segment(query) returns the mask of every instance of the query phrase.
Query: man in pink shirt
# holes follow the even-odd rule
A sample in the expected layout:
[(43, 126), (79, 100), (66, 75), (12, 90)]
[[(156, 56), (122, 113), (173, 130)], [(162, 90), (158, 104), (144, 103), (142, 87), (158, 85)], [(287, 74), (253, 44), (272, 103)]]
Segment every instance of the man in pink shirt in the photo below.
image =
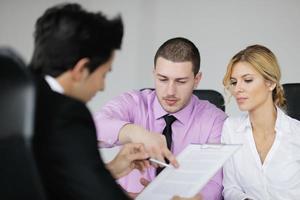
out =
[[(158, 50), (154, 59), (154, 68), (153, 72), (155, 83), (155, 90), (134, 91), (125, 93), (107, 103), (99, 112), (95, 113), (94, 118), (96, 124), (98, 140), (101, 147), (110, 147), (131, 142), (139, 142), (144, 143), (148, 154), (152, 157), (162, 161), (166, 159), (176, 166), (177, 162), (175, 158), (188, 144), (193, 143), (203, 144), (206, 143), (220, 143), (220, 136), (223, 124), (226, 117), (225, 113), (212, 104), (207, 101), (200, 100), (191, 93), (196, 89), (201, 79), (200, 64), (200, 55), (196, 46), (190, 41), (184, 38), (174, 38), (165, 42)], [(144, 189), (140, 181), (142, 177), (150, 181), (154, 179), (156, 175), (156, 170), (153, 166), (143, 174), (137, 171), (133, 171), (126, 177), (119, 179), (119, 182), (126, 191), (137, 193)], [(220, 170), (209, 182), (202, 190), (201, 193), (204, 199), (222, 199), (222, 171)], [(165, 115), (173, 115), (175, 119), (171, 126), (172, 131), (171, 144), (162, 133), (166, 123), (164, 119)]]

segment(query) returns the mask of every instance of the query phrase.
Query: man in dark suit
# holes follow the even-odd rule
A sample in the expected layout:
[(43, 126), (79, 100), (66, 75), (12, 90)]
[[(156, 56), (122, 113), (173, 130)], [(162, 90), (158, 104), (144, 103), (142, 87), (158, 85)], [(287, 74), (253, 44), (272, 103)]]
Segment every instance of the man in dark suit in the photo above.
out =
[(120, 17), (109, 20), (100, 13), (87, 12), (77, 4), (62, 4), (48, 9), (37, 21), (35, 33), (35, 44), (33, 56), (29, 67), (37, 77), (37, 99), (35, 129), (35, 135), (33, 141), (33, 149), (48, 199), (62, 200), (75, 199), (81, 200), (104, 199), (128, 199), (127, 195), (124, 194), (107, 169), (107, 167), (115, 178), (119, 178), (135, 168), (141, 169), (150, 164), (146, 161), (139, 161), (148, 157), (143, 148), (142, 144), (130, 144), (124, 147), (115, 159), (107, 166), (101, 161), (97, 147), (96, 132), (93, 120), (90, 113), (85, 104), (100, 90), (104, 90), (104, 81), (106, 73), (110, 72), (115, 50), (120, 48), (123, 32), (123, 24)]

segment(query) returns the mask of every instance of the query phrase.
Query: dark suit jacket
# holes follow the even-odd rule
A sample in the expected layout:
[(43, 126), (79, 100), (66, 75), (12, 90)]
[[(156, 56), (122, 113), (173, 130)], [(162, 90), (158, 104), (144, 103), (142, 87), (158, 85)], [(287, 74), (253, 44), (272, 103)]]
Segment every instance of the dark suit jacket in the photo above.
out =
[(33, 141), (33, 148), (37, 162), (39, 171), (41, 174), (48, 199), (63, 200), (90, 200), (111, 199), (115, 200), (122, 199), (128, 199), (117, 184), (105, 167), (101, 159), (97, 148), (96, 131), (92, 117), (85, 104), (72, 98), (60, 94), (52, 91), (44, 79), (37, 79), (37, 102), (35, 128), (35, 135)]

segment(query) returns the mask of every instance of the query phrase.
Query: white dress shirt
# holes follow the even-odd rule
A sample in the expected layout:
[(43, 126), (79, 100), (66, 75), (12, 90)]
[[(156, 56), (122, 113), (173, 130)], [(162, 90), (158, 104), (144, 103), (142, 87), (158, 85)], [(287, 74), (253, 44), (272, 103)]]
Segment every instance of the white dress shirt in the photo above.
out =
[(52, 90), (61, 94), (65, 93), (64, 92), (64, 89), (63, 88), (56, 79), (51, 76), (47, 75), (46, 74), (45, 79), (46, 81)]
[(227, 118), (224, 124), (222, 134), (222, 143), (231, 144), (244, 144), (225, 164), (223, 168), (224, 177), (223, 178), (223, 184), (224, 188), (223, 193), (225, 200), (241, 200), (246, 198), (256, 200), (300, 200), (300, 121), (289, 117), (277, 107), (277, 117), (275, 127), (276, 134), (274, 142), (265, 159), (262, 165), (254, 140), (251, 126), (249, 116), (245, 115), (238, 118)]

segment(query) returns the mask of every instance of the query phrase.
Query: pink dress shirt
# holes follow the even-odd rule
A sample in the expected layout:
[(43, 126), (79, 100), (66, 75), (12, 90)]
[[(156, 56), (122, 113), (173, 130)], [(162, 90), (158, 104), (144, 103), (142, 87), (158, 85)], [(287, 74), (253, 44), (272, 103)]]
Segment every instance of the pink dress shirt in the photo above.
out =
[[(95, 113), (94, 118), (97, 130), (98, 141), (101, 143), (101, 147), (110, 147), (118, 145), (118, 138), (119, 130), (126, 124), (131, 123), (139, 125), (152, 132), (161, 133), (165, 126), (165, 120), (161, 117), (168, 113), (161, 107), (156, 95), (155, 91), (149, 90), (135, 91), (125, 93), (107, 103), (100, 111)], [(188, 105), (181, 110), (173, 114), (177, 119), (172, 125), (172, 151), (174, 155), (178, 154), (190, 143), (202, 144), (207, 143), (220, 143), (221, 134), (224, 121), (226, 118), (226, 114), (208, 101), (200, 100), (193, 95)], [(139, 181), (141, 177), (151, 180), (155, 179), (155, 168), (150, 168), (143, 174), (136, 170), (134, 170), (128, 175), (120, 179), (119, 182), (126, 191), (138, 193), (144, 188)], [(220, 170), (208, 183), (202, 190), (201, 193), (205, 199), (222, 199), (222, 170)]]

